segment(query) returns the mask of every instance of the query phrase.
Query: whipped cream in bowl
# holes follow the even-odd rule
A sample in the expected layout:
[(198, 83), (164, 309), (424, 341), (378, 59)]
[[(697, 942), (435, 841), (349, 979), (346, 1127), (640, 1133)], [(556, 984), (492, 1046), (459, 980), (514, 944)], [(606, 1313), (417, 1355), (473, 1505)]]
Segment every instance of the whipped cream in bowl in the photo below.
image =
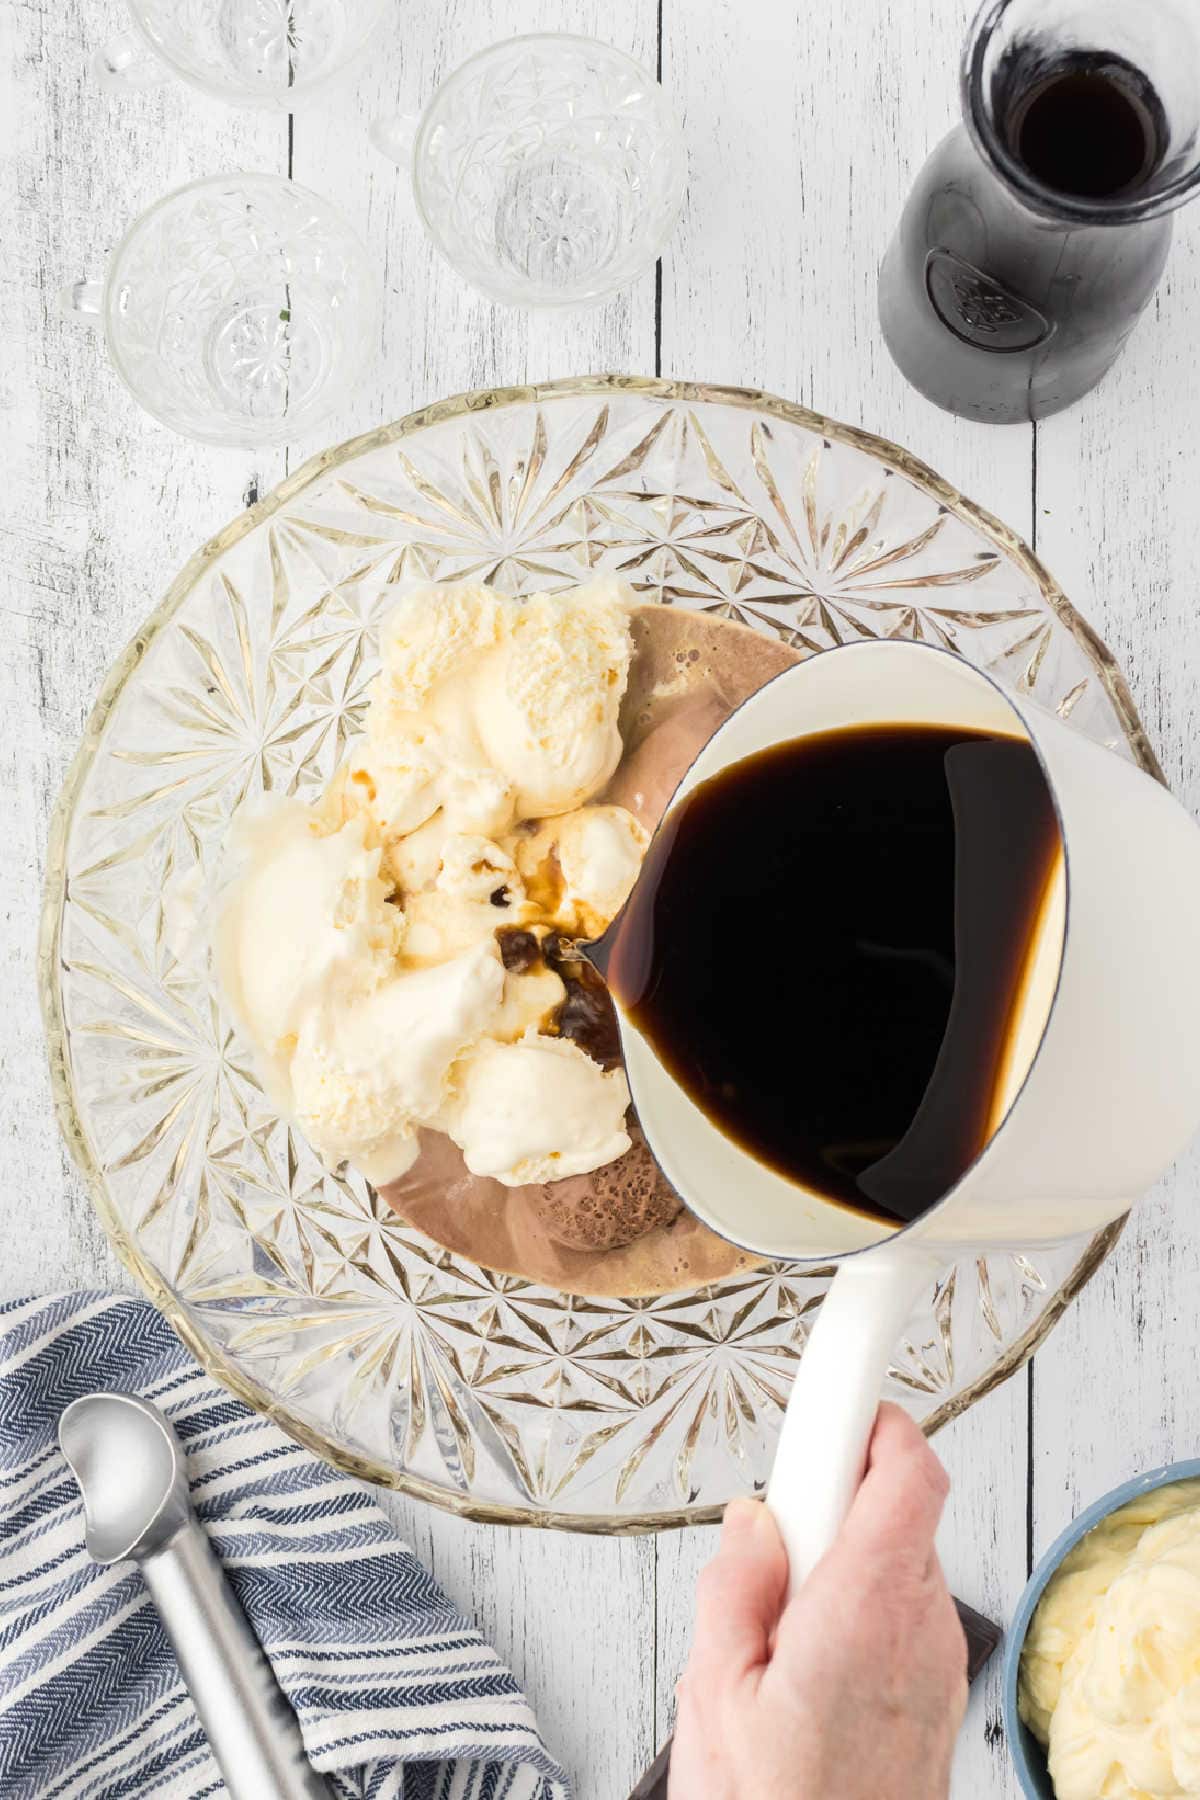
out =
[(1200, 1459), (1152, 1470), (1102, 1498), (1071, 1523), (1039, 1564), (1017, 1609), (1007, 1642), (1003, 1698), (1006, 1734), (1028, 1800), (1200, 1800)]

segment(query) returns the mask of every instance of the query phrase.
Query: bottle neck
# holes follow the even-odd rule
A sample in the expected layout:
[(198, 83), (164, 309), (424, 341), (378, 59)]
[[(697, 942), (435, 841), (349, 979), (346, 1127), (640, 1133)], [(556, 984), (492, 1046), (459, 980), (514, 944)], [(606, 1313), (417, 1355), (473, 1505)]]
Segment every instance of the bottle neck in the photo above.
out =
[(1195, 191), (1200, 169), (1181, 166), (1179, 152), (1172, 153), (1172, 122), (1154, 86), (1136, 65), (1115, 53), (1050, 48), (1033, 37), (1018, 39), (999, 52), (985, 29), (967, 43), (961, 74), (963, 121), (977, 152), (997, 180), (1027, 212), (1059, 228), (1115, 228), (1141, 225), (1169, 214)]

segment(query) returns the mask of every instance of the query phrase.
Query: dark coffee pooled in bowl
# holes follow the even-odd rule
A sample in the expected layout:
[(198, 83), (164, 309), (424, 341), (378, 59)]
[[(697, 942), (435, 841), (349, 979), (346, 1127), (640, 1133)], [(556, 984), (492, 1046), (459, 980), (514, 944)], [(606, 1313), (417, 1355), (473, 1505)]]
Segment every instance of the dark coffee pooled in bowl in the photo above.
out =
[(524, 929), (520, 927), (500, 927), (495, 934), (504, 968), (511, 973), (527, 973), (542, 966), (555, 972), (563, 984), (566, 995), (543, 1030), (568, 1039), (606, 1071), (618, 1067), (622, 1061), (619, 1024), (606, 983), (577, 943), (559, 933)]

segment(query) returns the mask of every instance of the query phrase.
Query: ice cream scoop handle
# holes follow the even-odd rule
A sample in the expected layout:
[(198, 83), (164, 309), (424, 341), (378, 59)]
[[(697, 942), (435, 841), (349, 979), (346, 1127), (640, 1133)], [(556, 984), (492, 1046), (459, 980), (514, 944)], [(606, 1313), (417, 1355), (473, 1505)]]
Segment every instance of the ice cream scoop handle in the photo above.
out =
[(179, 1665), (232, 1800), (331, 1800), (331, 1789), (308, 1763), (297, 1721), (201, 1527), (193, 1518), (140, 1565), (177, 1657)]
[(766, 1498), (788, 1550), (791, 1589), (798, 1587), (834, 1541), (862, 1478), (868, 1446), (888, 1365), (919, 1295), (937, 1278), (942, 1262), (921, 1248), (907, 1247), (870, 1252), (841, 1266), (824, 1300), (803, 1351), (785, 1415)]

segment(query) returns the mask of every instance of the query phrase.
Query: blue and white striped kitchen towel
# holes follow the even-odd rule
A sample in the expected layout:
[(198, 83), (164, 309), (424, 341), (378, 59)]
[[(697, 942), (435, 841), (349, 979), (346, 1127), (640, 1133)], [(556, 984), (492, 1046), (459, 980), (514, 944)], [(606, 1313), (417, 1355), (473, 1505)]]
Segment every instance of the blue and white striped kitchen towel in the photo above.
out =
[(0, 1794), (7, 1800), (192, 1800), (225, 1792), (141, 1578), (130, 1564), (99, 1568), (84, 1549), (82, 1504), (55, 1438), (58, 1416), (70, 1399), (104, 1387), (140, 1393), (169, 1414), (186, 1450), (195, 1505), (300, 1721), (310, 1759), (348, 1800), (566, 1800), (566, 1780), (542, 1744), (531, 1711), (512, 1676), (397, 1538), (367, 1489), (325, 1465), (204, 1377), (161, 1317), (145, 1302), (84, 1293), (0, 1304)]

